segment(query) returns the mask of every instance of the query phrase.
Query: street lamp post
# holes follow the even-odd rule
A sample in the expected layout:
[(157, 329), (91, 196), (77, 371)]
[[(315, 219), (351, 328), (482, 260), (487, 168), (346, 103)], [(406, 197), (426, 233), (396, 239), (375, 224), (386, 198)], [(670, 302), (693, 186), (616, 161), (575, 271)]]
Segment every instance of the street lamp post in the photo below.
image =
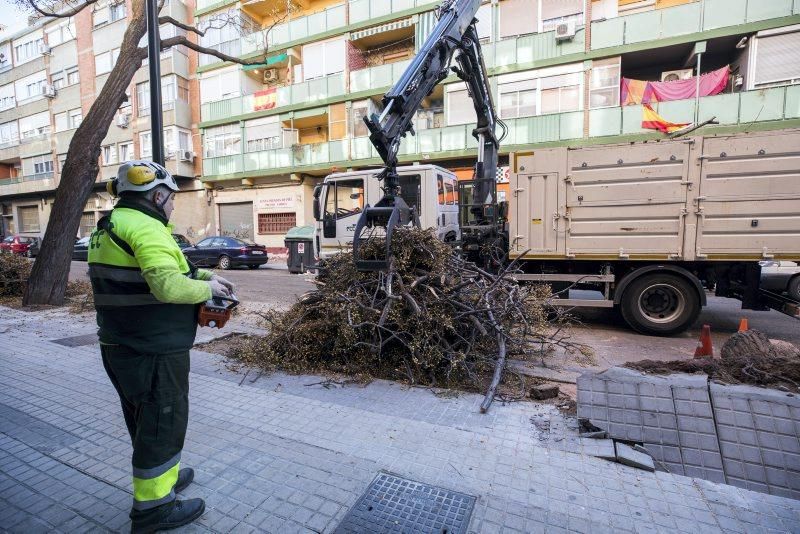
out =
[(158, 0), (146, 0), (149, 76), (151, 124), (152, 161), (161, 165), (165, 163), (163, 139), (163, 121), (162, 110), (160, 62), (160, 39), (158, 17)]

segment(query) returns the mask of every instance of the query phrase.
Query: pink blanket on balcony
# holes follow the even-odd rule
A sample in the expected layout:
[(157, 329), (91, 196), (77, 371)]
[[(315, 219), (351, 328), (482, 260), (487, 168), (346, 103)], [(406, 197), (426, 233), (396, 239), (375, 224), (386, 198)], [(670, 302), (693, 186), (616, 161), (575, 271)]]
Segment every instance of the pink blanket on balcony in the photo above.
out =
[[(645, 81), (623, 78), (621, 85), (621, 99), (622, 105), (641, 104), (694, 98), (697, 80), (696, 76), (688, 79), (666, 82)], [(728, 65), (719, 69), (700, 76), (700, 96), (710, 96), (718, 94), (724, 90), (727, 85), (730, 70)]]

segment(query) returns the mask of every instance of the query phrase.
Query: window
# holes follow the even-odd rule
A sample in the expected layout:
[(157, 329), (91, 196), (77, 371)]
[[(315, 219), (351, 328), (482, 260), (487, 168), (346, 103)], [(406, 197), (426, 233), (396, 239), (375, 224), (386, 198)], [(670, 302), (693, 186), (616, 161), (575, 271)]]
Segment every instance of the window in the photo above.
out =
[(81, 217), (80, 224), (80, 235), (83, 237), (89, 236), (95, 229), (96, 224), (95, 219), (95, 212), (84, 212)]
[(492, 34), (492, 4), (482, 4), (478, 10), (476, 17), (478, 21), (476, 28), (481, 42), (490, 41)]
[(364, 117), (369, 116), (370, 104), (369, 106), (370, 101), (365, 100), (358, 102), (354, 102), (351, 109), (352, 122), (351, 123), (351, 132), (353, 137), (364, 137), (369, 135), (369, 131), (368, 128), (364, 122)]
[(55, 73), (51, 75), (51, 83), (57, 91), (65, 86), (65, 77), (63, 72), (58, 72), (60, 73)]
[(150, 100), (149, 81), (147, 82), (143, 82), (136, 85), (137, 113), (139, 117), (150, 116)]
[(5, 145), (10, 145), (19, 142), (19, 136), (18, 125), (17, 121), (11, 121), (1, 124), (0, 125), (0, 146)]
[(102, 165), (106, 166), (116, 164), (117, 162), (117, 150), (114, 144), (102, 146), (102, 150), (101, 154), (102, 160)]
[(64, 131), (68, 129), (67, 112), (60, 113), (54, 114), (55, 132), (60, 132)]
[(114, 22), (122, 19), (126, 17), (126, 7), (124, 2), (120, 2), (109, 6), (109, 18), (110, 22)]
[(499, 37), (502, 39), (530, 33), (537, 32), (539, 19), (538, 14), (538, 4), (537, 0), (506, 0), (499, 3)]
[(448, 126), (473, 123), (476, 119), (473, 104), (464, 83), (459, 83), (450, 85), (445, 87), (446, 95), (447, 121)]
[(19, 79), (14, 82), (14, 89), (16, 97), (16, 103), (19, 104), (26, 100), (41, 97), (42, 93), (47, 82), (47, 74), (44, 69)]
[(335, 140), (344, 139), (347, 135), (347, 123), (346, 108), (344, 103), (329, 105), (329, 140)]
[(67, 78), (67, 86), (79, 83), (79, 76), (78, 67), (76, 66), (70, 68), (66, 70)]
[(205, 131), (205, 144), (204, 142), (205, 157), (217, 157), (237, 154), (241, 153), (241, 129), (238, 124), (229, 124), (206, 129)]
[(189, 81), (182, 77), (177, 76), (177, 99), (178, 99), (184, 102), (189, 102), (189, 87), (188, 89)]
[(541, 94), (541, 114), (555, 113), (573, 111), (580, 109), (581, 105), (581, 90), (580, 92), (582, 73), (573, 73), (571, 74), (560, 75), (547, 77), (539, 79)]
[(246, 152), (253, 152), (281, 148), (283, 147), (281, 138), (282, 130), (278, 116), (271, 116), (257, 119), (245, 122), (245, 134), (247, 141)]
[(118, 144), (118, 156), (120, 162), (124, 162), (129, 161), (133, 159), (133, 142), (127, 142)]
[(204, 75), (200, 80), (200, 97), (201, 103), (212, 102), (236, 97), (241, 94), (240, 87), (240, 75), (238, 69), (223, 69), (209, 76)]
[(48, 46), (53, 47), (76, 38), (74, 18), (70, 17), (67, 21), (63, 21), (46, 29), (47, 42)]
[(140, 133), (140, 151), (142, 159), (149, 159), (152, 155), (152, 139), (149, 131)]
[(19, 121), (20, 139), (28, 139), (43, 135), (50, 133), (50, 117), (49, 112), (44, 112), (21, 118)]
[(191, 151), (192, 147), (191, 146), (191, 137), (190, 132), (182, 130), (178, 130), (178, 150), (183, 151)]
[(65, 164), (66, 162), (67, 154), (58, 154), (57, 157), (58, 167), (58, 171), (59, 173), (63, 173)]
[(30, 37), (28, 41), (19, 43), (20, 44), (14, 43), (13, 48), (14, 48), (15, 66), (29, 61), (41, 55), (40, 50), (44, 44), (44, 40), (41, 33), (37, 36)]
[(40, 161), (35, 161), (33, 167), (35, 176), (36, 175), (44, 174), (53, 172), (53, 160), (42, 160)]
[(18, 208), (18, 211), (20, 223), (20, 231), (27, 233), (40, 232), (39, 215), (39, 210), (38, 206), (25, 206)]
[(445, 191), (444, 180), (441, 175), (437, 175), (438, 205), (446, 205), (446, 195)]
[(456, 205), (455, 190), (454, 184), (452, 180), (445, 181), (446, 195), (446, 201), (447, 205)]
[(115, 48), (115, 49), (99, 54), (95, 56), (95, 63), (96, 75), (99, 75), (107, 73), (111, 71), (116, 63), (120, 52), (120, 48)]
[(0, 110), (12, 108), (15, 106), (15, 101), (14, 84), (10, 83), (0, 87)]
[(335, 39), (302, 46), (302, 61), (304, 76), (304, 80), (307, 80), (319, 78), (344, 71), (345, 57), (345, 39)]
[[(241, 36), (249, 34), (257, 30), (259, 26), (245, 14), (235, 8), (225, 12), (218, 12), (213, 15), (201, 17), (197, 27), (205, 31), (205, 35), (200, 37), (200, 45), (234, 56), (239, 56), (241, 52)], [(219, 62), (219, 58), (206, 54), (201, 54), (200, 59), (201, 66)]]
[(78, 109), (73, 109), (68, 112), (68, 124), (70, 129), (74, 129), (79, 127), (82, 121), (82, 111), (79, 107)]
[(594, 61), (591, 72), (590, 81), (589, 102), (591, 108), (613, 107), (619, 106), (620, 84), (620, 58), (616, 57), (600, 61)]
[(538, 81), (537, 79), (500, 84), (499, 86), (500, 102), (500, 115), (502, 119), (532, 116), (537, 115), (537, 108), (536, 104)]
[(757, 37), (755, 43), (755, 66), (753, 80), (753, 87), (784, 85), (800, 81), (800, 66), (796, 56), (797, 50), (800, 45), (800, 30), (789, 33)]
[(271, 234), (284, 234), (290, 229), (296, 225), (296, 213), (258, 213), (258, 235)]
[(545, 32), (555, 30), (557, 25), (563, 23), (573, 20), (576, 25), (583, 24), (584, 20), (584, 0), (541, 0), (541, 14), (542, 26), (540, 31)]
[[(161, 84), (161, 89), (162, 109), (167, 110), (174, 108), (176, 96), (176, 83), (175, 76), (162, 77)], [(148, 99), (149, 97), (149, 81), (148, 83)]]
[(352, 180), (346, 180), (336, 181), (328, 185), (325, 208), (325, 217), (339, 219), (361, 213), (364, 203), (364, 183), (363, 179), (354, 179)]

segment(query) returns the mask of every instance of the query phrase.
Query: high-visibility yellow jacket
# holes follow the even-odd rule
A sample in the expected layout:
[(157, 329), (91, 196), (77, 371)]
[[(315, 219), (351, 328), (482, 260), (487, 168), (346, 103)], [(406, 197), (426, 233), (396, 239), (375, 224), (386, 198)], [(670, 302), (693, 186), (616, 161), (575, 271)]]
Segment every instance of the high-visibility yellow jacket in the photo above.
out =
[(123, 198), (111, 213), (109, 226), (116, 239), (99, 226), (91, 236), (88, 255), (90, 279), (92, 283), (100, 343), (124, 345), (144, 353), (164, 353), (188, 350), (193, 345), (196, 333), (198, 304), (211, 298), (211, 291), (206, 281), (213, 275), (208, 270), (192, 269), (172, 236), (172, 226), (158, 213), (150, 209), (146, 205)]

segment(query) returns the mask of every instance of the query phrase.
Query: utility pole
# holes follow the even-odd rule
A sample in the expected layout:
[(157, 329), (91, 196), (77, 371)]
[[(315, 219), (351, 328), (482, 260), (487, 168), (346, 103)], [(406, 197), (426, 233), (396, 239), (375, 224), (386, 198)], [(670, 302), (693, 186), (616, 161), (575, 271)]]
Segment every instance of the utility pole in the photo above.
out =
[(161, 165), (165, 163), (163, 139), (163, 123), (160, 72), (160, 39), (158, 17), (158, 0), (146, 0), (146, 10), (149, 70), (150, 103), (151, 121), (152, 161)]

